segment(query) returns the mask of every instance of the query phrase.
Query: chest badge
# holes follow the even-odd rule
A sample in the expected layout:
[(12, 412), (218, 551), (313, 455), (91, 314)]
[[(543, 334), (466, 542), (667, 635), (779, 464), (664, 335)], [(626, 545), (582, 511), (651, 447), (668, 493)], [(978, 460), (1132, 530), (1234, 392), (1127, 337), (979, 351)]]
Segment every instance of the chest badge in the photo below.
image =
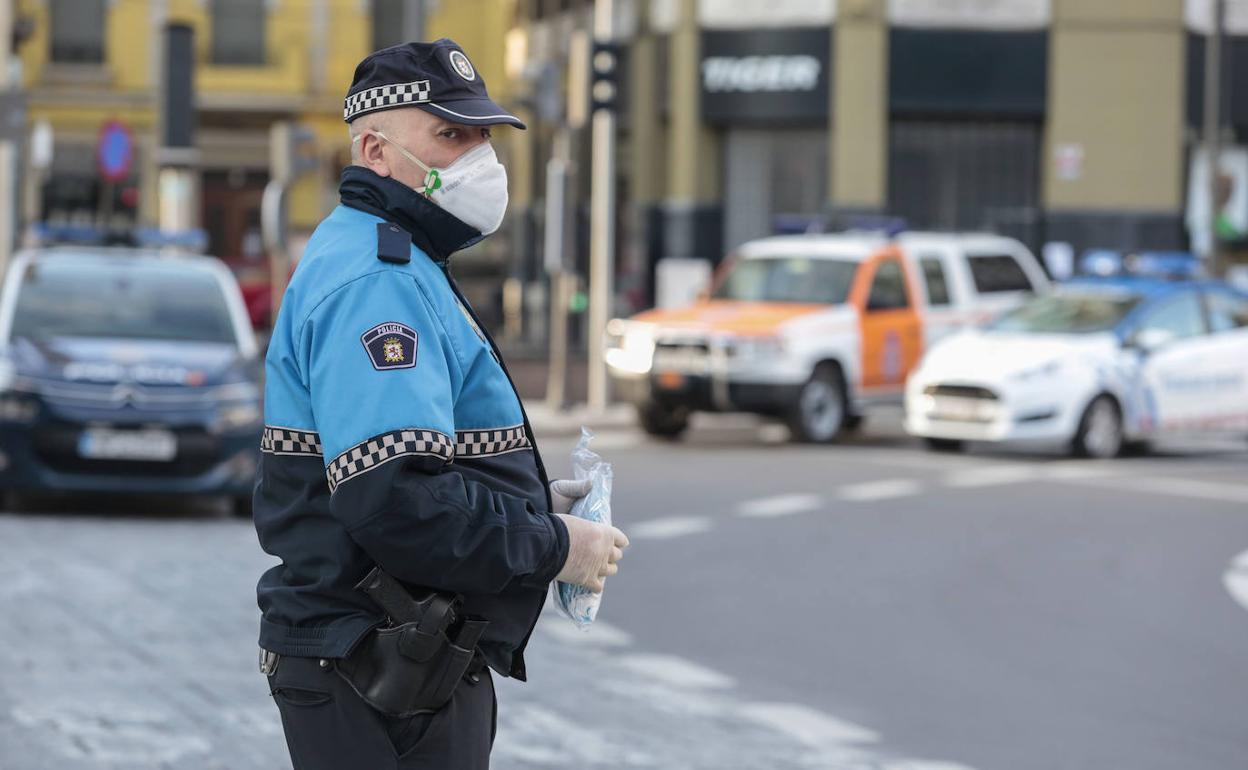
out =
[(363, 334), (361, 340), (375, 369), (380, 370), (411, 368), (415, 366), (418, 342), (418, 333), (406, 325), (395, 322), (387, 322), (374, 327)]

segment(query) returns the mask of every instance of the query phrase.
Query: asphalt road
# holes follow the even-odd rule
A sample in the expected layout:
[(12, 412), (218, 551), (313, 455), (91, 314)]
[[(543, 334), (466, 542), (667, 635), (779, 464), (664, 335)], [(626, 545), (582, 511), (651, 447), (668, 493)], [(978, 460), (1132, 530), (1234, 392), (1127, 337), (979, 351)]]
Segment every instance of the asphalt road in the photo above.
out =
[[(494, 766), (503, 770), (550, 768), (827, 768), (891, 770), (1228, 769), (1244, 767), (1248, 751), (1248, 607), (1248, 528), (1248, 444), (1170, 447), (1159, 456), (1099, 463), (1024, 452), (931, 455), (897, 435), (888, 420), (846, 446), (812, 447), (781, 444), (782, 432), (746, 421), (716, 420), (699, 425), (681, 444), (654, 443), (628, 431), (600, 435), (598, 448), (615, 464), (615, 519), (634, 539), (621, 575), (609, 581), (598, 625), (583, 635), (558, 615), (543, 619), (530, 650), (530, 684), (500, 684), (501, 718)], [(254, 580), (267, 563), (247, 523), (229, 519), (209, 505), (75, 499), (44, 501), (36, 510), (0, 516), (0, 669), (0, 768), (286, 768), (279, 723), (255, 664)], [(553, 438), (541, 444), (553, 472), (567, 471), (571, 438)]]

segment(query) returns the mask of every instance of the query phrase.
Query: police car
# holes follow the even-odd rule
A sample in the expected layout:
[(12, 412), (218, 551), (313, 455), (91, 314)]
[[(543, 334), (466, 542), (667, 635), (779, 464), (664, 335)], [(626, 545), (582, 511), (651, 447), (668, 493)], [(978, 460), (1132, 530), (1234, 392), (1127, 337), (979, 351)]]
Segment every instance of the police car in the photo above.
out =
[(636, 405), (642, 428), (653, 435), (676, 437), (686, 429), (691, 411), (742, 411), (786, 418), (796, 439), (818, 442), (834, 441), (845, 426), (853, 426), (870, 403), (901, 400), (904, 380), (927, 346), (959, 329), (988, 320), (1048, 288), (1048, 278), (1032, 254), (1017, 240), (988, 234), (912, 233), (891, 237), (873, 232), (771, 237), (749, 242), (728, 260), (708, 298), (683, 307), (656, 309), (609, 323), (606, 358), (618, 394)]
[(906, 429), (938, 449), (958, 449), (965, 440), (1065, 442), (1076, 455), (1107, 458), (1166, 435), (1220, 432), (1248, 434), (1248, 295), (1219, 282), (1190, 280), (1172, 281), (1128, 276), (1074, 280), (1052, 295), (1036, 298), (982, 330), (958, 334), (930, 351), (906, 384)]
[(237, 514), (249, 513), (262, 427), (260, 368), (257, 347), (238, 286), (229, 270), (215, 258), (168, 255), (141, 249), (59, 247), (22, 252), (11, 264), (0, 295), (0, 492), (23, 490), (224, 495), (234, 499)]

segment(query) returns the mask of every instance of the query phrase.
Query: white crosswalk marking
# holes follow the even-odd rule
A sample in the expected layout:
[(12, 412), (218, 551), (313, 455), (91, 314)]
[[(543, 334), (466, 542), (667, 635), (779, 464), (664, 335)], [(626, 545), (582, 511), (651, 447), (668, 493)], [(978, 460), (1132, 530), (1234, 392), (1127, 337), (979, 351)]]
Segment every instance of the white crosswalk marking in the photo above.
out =
[(815, 709), (803, 705), (786, 703), (750, 703), (740, 708), (740, 713), (748, 718), (766, 725), (789, 736), (811, 748), (822, 749), (845, 744), (868, 744), (880, 742), (880, 735), (874, 731), (847, 721), (835, 718)]
[(754, 518), (769, 518), (811, 512), (821, 507), (823, 500), (819, 495), (811, 494), (784, 494), (742, 502), (738, 507), (737, 512), (739, 516)]
[(1233, 560), (1230, 567), (1224, 575), (1223, 579), (1225, 588), (1229, 592), (1233, 599), (1246, 609), (1248, 609), (1248, 551), (1244, 551)]
[(945, 480), (945, 485), (956, 488), (973, 488), (1018, 483), (1035, 480), (1041, 476), (1041, 468), (1036, 465), (1024, 465), (1010, 464), (1008, 465), (992, 465), (951, 473)]
[(916, 495), (923, 491), (923, 486), (919, 481), (912, 479), (899, 478), (895, 479), (886, 479), (843, 486), (836, 492), (839, 499), (850, 502), (868, 502), (891, 499)]
[(711, 521), (708, 517), (698, 516), (696, 517), (673, 517), (641, 521), (628, 526), (626, 532), (630, 540), (649, 539), (666, 539), (680, 537), (705, 532), (711, 528)]

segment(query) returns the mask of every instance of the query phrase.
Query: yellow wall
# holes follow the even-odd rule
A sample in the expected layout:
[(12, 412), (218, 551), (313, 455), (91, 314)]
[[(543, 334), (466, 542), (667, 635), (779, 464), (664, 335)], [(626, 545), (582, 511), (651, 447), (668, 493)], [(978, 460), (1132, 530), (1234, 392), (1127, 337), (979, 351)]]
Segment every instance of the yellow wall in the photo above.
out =
[[(1055, 209), (1178, 211), (1182, 206), (1185, 40), (1181, 0), (1122, 0), (1091, 3), (1081, 0), (1056, 0), (1051, 41), (1049, 110), (1045, 164), (1045, 206)], [(1075, 145), (1083, 149), (1083, 169), (1078, 179), (1058, 179), (1055, 172), (1054, 152), (1061, 145)]]

